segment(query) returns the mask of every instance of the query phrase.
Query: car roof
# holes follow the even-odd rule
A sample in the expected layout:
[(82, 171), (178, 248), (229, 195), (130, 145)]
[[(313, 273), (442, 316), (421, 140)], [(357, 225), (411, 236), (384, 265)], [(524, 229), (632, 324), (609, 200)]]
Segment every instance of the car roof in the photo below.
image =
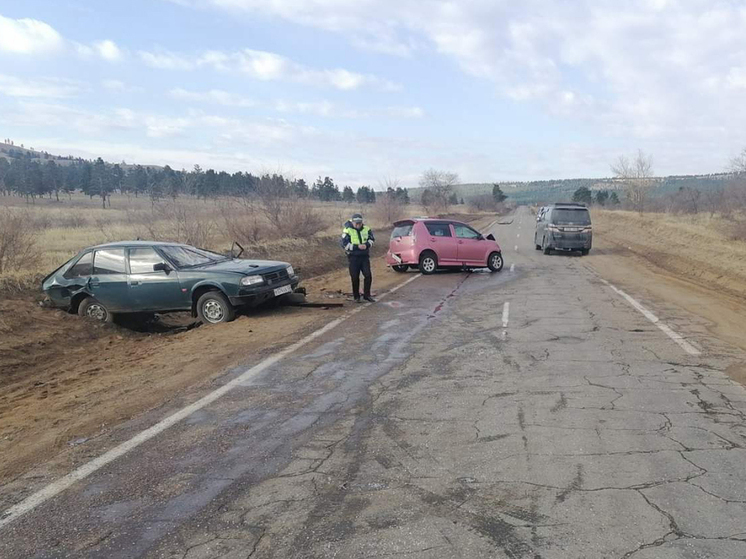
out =
[(587, 209), (586, 205), (582, 203), (554, 203), (556, 204), (552, 204), (552, 207), (558, 208), (579, 209)]
[(155, 241), (148, 241), (137, 240), (133, 241), (117, 241), (88, 247), (93, 249), (106, 248), (140, 247), (159, 246), (189, 246), (182, 243)]
[(404, 219), (398, 221), (394, 223), (395, 227), (398, 224), (404, 225), (410, 222), (427, 222), (450, 223), (459, 223), (463, 224), (463, 222), (459, 220), (448, 218), (426, 217), (414, 217), (410, 218)]

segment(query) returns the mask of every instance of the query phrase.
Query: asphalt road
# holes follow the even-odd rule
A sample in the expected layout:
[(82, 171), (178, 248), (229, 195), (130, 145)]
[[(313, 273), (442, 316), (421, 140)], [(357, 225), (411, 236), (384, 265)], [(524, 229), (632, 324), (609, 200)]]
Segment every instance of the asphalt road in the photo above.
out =
[[(533, 248), (533, 217), (523, 208), (512, 224), (494, 226), (507, 260), (502, 273), (444, 273), (416, 279), (376, 305), (365, 308), (169, 428), (0, 528), (1, 558), (142, 557), (183, 559), (326, 557), (647, 559), (746, 558), (746, 391), (722, 372), (734, 361), (745, 361), (744, 355), (707, 335), (698, 320), (658, 301), (641, 301), (680, 340), (673, 339), (596, 274), (586, 258), (562, 255), (546, 256)], [(160, 419), (158, 410), (117, 429), (112, 442), (124, 442)], [(224, 376), (224, 385), (242, 374), (236, 370)]]

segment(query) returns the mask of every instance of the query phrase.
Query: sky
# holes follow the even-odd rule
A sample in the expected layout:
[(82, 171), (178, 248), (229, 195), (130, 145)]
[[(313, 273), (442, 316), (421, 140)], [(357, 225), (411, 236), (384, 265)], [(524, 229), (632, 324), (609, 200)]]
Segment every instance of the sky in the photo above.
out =
[(641, 149), (651, 155), (658, 175), (721, 172), (746, 145), (746, 0), (456, 0), (23, 0), (0, 0), (0, 137), (53, 153), (190, 169), (195, 165), (229, 171), (276, 172), (308, 180), (329, 175), (339, 184), (380, 186), (388, 179), (413, 187), (424, 170), (434, 168), (458, 173), (463, 183), (609, 176), (612, 161)]

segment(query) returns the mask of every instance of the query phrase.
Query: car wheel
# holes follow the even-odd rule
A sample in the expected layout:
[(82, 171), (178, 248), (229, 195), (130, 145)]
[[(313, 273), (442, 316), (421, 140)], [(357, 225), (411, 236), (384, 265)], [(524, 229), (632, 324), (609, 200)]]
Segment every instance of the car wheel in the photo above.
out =
[(541, 245), (536, 243), (536, 234), (534, 239), (535, 245), (535, 249), (537, 250), (541, 250)]
[(209, 291), (201, 296), (197, 303), (197, 313), (201, 322), (207, 324), (215, 324), (232, 321), (235, 317), (235, 309), (225, 296), (220, 291)]
[(589, 254), (589, 249), (582, 249), (581, 252), (582, 255), (585, 256)]
[(393, 265), (392, 268), (395, 271), (401, 273), (406, 273), (409, 268), (409, 266), (405, 265)]
[(545, 255), (549, 255), (551, 251), (550, 245), (546, 244), (546, 239), (544, 239), (543, 246), (543, 252)]
[(430, 252), (426, 252), (421, 255), (419, 263), (419, 269), (422, 274), (426, 275), (433, 274), (437, 269), (437, 257), (434, 253)]
[(78, 315), (82, 317), (101, 322), (108, 323), (113, 322), (113, 314), (103, 304), (93, 297), (87, 297), (78, 305)]
[(492, 272), (496, 272), (500, 271), (503, 267), (504, 262), (502, 255), (498, 252), (494, 252), (489, 255), (487, 263), (488, 263), (488, 267)]

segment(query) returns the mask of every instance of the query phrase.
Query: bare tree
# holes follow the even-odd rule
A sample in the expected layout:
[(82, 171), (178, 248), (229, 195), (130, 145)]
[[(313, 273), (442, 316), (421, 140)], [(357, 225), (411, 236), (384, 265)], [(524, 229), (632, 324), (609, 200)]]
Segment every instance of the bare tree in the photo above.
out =
[(744, 148), (739, 155), (731, 159), (730, 164), (730, 170), (735, 173), (746, 173), (746, 148)]
[(401, 183), (398, 178), (388, 176), (379, 181), (379, 193), (376, 198), (376, 202), (374, 210), (375, 215), (378, 220), (387, 224), (392, 223), (400, 219), (404, 214), (405, 209), (402, 200), (397, 193), (397, 189), (401, 188)]
[(652, 156), (645, 154), (642, 150), (638, 150), (637, 155), (631, 160), (624, 156), (620, 156), (616, 162), (611, 165), (611, 170), (615, 177), (623, 182), (626, 195), (632, 206), (635, 210), (642, 214), (645, 208), (645, 204), (650, 190), (653, 184), (653, 163)]
[(426, 204), (423, 195), (423, 205), (430, 206), (437, 212), (447, 212), (450, 206), (450, 202), (453, 192), (453, 187), (459, 183), (459, 176), (455, 173), (430, 169), (424, 172), (419, 182), (420, 186), (430, 193)]

